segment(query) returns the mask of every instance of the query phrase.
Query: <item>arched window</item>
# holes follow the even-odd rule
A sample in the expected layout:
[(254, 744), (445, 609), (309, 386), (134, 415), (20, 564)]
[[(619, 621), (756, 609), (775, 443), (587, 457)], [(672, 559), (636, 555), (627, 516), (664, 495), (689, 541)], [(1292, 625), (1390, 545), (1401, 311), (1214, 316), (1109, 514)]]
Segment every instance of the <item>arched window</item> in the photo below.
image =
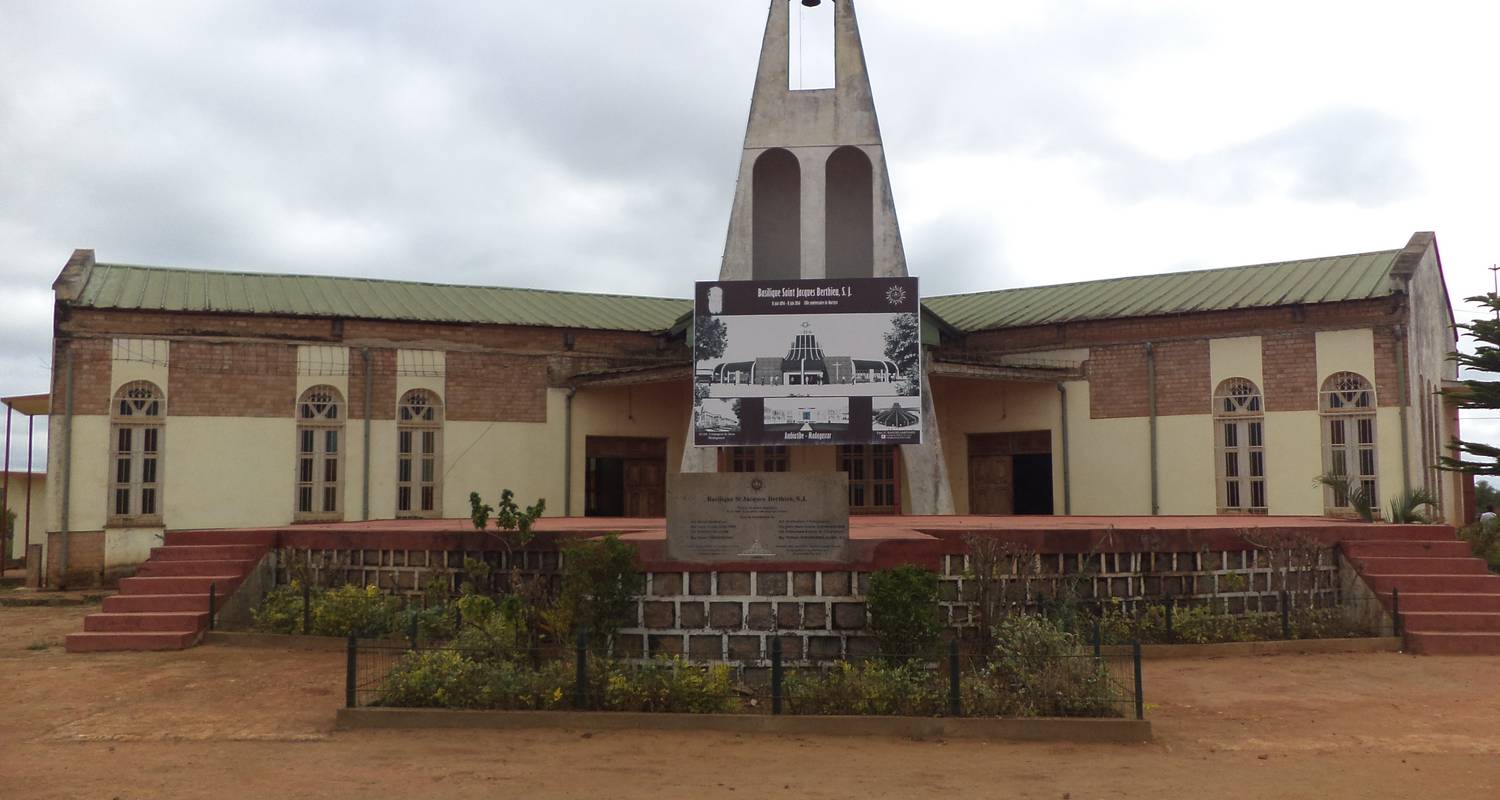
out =
[[(1320, 397), (1323, 432), (1324, 472), (1330, 475), (1348, 477), (1351, 487), (1360, 487), (1374, 508), (1379, 508), (1376, 469), (1376, 398), (1374, 388), (1366, 378), (1353, 372), (1340, 372), (1329, 376), (1323, 385)], [(1348, 493), (1328, 486), (1325, 490), (1325, 504), (1331, 509), (1348, 509), (1352, 506)]]
[(1213, 397), (1213, 412), (1216, 438), (1218, 481), (1218, 506), (1221, 513), (1267, 513), (1263, 400), (1260, 390), (1252, 381), (1242, 378), (1231, 378), (1220, 383)]
[(825, 219), (826, 273), (827, 278), (845, 278), (872, 277), (874, 273), (873, 186), (873, 171), (870, 159), (859, 147), (845, 146), (833, 152), (826, 164), (826, 215)]
[(762, 153), (754, 163), (752, 179), (752, 275), (755, 280), (778, 279), (797, 279), (801, 277), (801, 173), (797, 157), (787, 150), (775, 147)]
[(397, 436), (398, 440), (397, 515), (401, 517), (437, 517), (441, 514), (440, 468), (443, 413), (441, 402), (433, 392), (426, 390), (413, 390), (405, 394), (399, 402)]
[(112, 406), (111, 444), (112, 476), (108, 519), (112, 524), (157, 525), (161, 524), (163, 428), (166, 411), (166, 401), (159, 387), (147, 381), (136, 381), (122, 386), (115, 395)]
[(316, 386), (304, 391), (296, 406), (297, 433), (296, 500), (294, 515), (297, 519), (339, 519), (342, 515), (343, 436), (345, 411), (343, 398), (336, 388), (329, 386)]

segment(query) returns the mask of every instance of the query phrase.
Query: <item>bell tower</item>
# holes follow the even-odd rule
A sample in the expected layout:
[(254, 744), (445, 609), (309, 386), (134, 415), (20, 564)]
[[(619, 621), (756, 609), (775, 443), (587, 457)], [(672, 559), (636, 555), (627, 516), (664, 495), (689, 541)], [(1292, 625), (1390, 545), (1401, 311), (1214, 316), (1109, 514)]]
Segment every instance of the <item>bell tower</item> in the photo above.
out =
[[(908, 277), (908, 269), (853, 0), (771, 0), (719, 280), (725, 281)], [(904, 485), (910, 502), (903, 509), (910, 514), (953, 514), (954, 506), (927, 374), (922, 375), (922, 445), (901, 446)], [(827, 3), (833, 7), (834, 84), (831, 88), (791, 89), (791, 16), (799, 5), (815, 9)], [(681, 467), (684, 472), (713, 472), (717, 459), (713, 448), (694, 448), (691, 434)]]
[[(720, 276), (722, 280), (870, 277), (905, 277), (907, 267), (853, 0), (771, 0)], [(831, 4), (834, 17), (834, 87), (805, 90), (790, 88), (791, 16), (798, 6), (816, 7)]]

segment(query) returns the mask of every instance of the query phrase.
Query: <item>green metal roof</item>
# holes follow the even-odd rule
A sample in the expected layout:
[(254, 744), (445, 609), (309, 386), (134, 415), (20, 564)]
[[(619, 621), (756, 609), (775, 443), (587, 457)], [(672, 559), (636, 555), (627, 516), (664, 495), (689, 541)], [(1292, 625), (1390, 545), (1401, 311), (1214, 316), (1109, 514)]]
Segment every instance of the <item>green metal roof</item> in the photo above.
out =
[[(206, 271), (96, 263), (75, 305), (105, 309), (240, 313), (455, 323), (517, 325), (665, 333), (693, 313), (690, 300), (521, 289), (406, 282), (357, 278)], [(923, 302), (928, 312), (962, 332), (1079, 321), (1370, 299), (1387, 296), (1395, 289), (1390, 273), (1400, 249), (1314, 259), (934, 297)]]
[(1394, 287), (1389, 273), (1401, 249), (1350, 255), (1237, 267), (1162, 274), (928, 298), (926, 307), (963, 332), (1088, 320), (1152, 316), (1195, 312), (1370, 299), (1390, 295)]
[(648, 332), (666, 331), (685, 313), (691, 313), (691, 301), (645, 297), (391, 281), (344, 277), (300, 276), (189, 270), (98, 263), (94, 265), (74, 305), (104, 309), (271, 314), (297, 316), (532, 326)]

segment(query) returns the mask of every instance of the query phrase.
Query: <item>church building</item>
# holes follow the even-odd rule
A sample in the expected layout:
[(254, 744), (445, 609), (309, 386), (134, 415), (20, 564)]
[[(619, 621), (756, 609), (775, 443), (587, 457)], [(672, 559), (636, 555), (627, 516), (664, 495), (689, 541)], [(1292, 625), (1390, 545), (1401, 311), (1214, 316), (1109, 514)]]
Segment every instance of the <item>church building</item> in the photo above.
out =
[[(885, 425), (921, 425), (921, 444), (718, 448), (693, 446), (694, 425), (726, 425), (724, 418), (692, 420), (695, 385), (891, 381), (896, 365), (823, 349), (819, 329), (766, 345), (766, 356), (699, 375), (693, 366), (691, 286), (678, 299), (130, 265), (78, 249), (57, 277), (45, 515), (49, 572), (113, 577), (144, 561), (165, 530), (270, 527), (305, 522), (468, 517), (471, 491), (491, 497), (508, 487), (526, 502), (545, 497), (549, 516), (661, 517), (672, 474), (711, 471), (847, 472), (854, 514), (1351, 515), (1350, 493), (1321, 485), (1318, 476), (1337, 473), (1381, 507), (1405, 490), (1428, 489), (1450, 522), (1465, 517), (1463, 480), (1433, 467), (1458, 432), (1457, 412), (1436, 393), (1456, 376), (1454, 318), (1433, 233), (1394, 233), (1386, 250), (1023, 289), (975, 286), (969, 294), (923, 298), (921, 407), (887, 409)], [(771, 0), (737, 184), (733, 193), (723, 262), (705, 281), (919, 277), (945, 265), (907, 263), (853, 0), (834, 0), (835, 86), (823, 89), (789, 88), (790, 0)]]

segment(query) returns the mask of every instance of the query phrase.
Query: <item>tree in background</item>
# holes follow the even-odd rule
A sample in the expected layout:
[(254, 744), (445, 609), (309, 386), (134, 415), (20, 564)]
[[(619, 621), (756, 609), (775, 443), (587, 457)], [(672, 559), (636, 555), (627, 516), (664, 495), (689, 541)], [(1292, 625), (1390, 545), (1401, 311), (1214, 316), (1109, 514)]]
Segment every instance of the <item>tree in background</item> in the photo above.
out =
[(694, 344), (695, 361), (704, 361), (722, 357), (727, 349), (727, 326), (720, 318), (710, 315), (702, 315), (695, 320)]
[[(1460, 323), (1457, 327), (1473, 340), (1476, 348), (1473, 354), (1458, 352), (1451, 357), (1463, 369), (1500, 376), (1500, 315), (1500, 296), (1493, 293), (1466, 298), (1470, 302), (1481, 305), (1491, 314), (1467, 323)], [(1500, 475), (1500, 447), (1478, 442), (1455, 440), (1452, 446), (1459, 450), (1459, 458), (1441, 456), (1441, 468), (1472, 475)], [(1482, 380), (1470, 378), (1461, 381), (1465, 388), (1442, 393), (1462, 409), (1500, 409), (1500, 380)]]
[(1475, 481), (1476, 508), (1482, 510), (1489, 506), (1500, 506), (1500, 491), (1488, 482), (1484, 481)]
[(921, 343), (920, 338), (920, 322), (917, 314), (911, 313), (895, 314), (891, 327), (884, 335), (884, 353), (887, 359), (895, 363), (902, 377), (903, 384), (899, 393), (903, 396), (914, 396), (919, 394), (921, 377), (919, 373)]

